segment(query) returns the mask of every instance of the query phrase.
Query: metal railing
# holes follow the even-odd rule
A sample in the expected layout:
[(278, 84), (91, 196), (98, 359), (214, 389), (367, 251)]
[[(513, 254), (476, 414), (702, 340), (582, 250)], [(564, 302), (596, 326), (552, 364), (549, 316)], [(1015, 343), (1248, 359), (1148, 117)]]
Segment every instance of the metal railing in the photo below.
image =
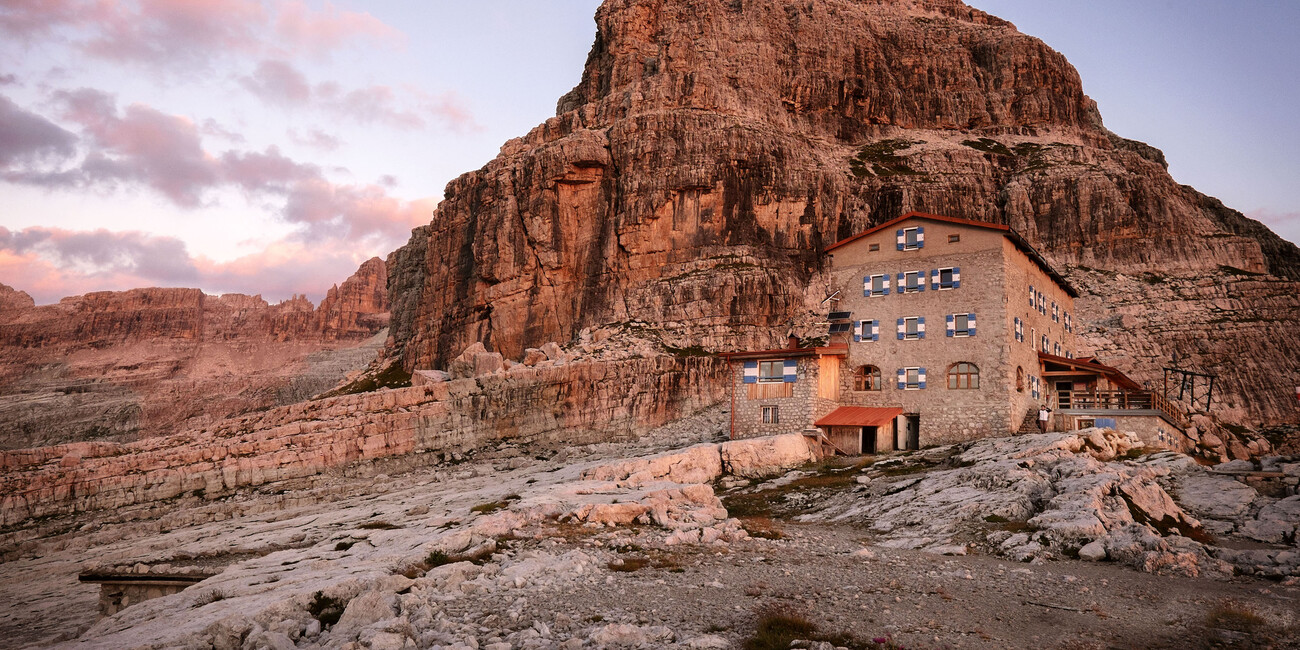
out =
[(1057, 405), (1059, 409), (1102, 410), (1156, 410), (1164, 414), (1169, 420), (1185, 429), (1189, 424), (1182, 411), (1166, 398), (1152, 391), (1057, 391)]

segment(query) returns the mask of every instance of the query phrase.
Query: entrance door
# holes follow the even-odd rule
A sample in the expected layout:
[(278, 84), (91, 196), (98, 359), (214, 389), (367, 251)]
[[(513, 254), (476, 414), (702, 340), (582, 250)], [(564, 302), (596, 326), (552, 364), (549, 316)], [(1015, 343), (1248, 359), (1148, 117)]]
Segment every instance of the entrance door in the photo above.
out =
[(906, 415), (906, 450), (919, 450), (919, 415)]
[(860, 450), (862, 454), (875, 454), (877, 449), (877, 436), (878, 428), (875, 426), (867, 426), (862, 428), (861, 433), (861, 446)]

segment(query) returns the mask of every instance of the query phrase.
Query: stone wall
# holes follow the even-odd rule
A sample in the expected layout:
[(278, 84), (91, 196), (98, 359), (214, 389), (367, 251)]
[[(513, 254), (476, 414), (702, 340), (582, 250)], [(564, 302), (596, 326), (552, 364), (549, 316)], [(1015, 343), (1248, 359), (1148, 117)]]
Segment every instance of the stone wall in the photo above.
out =
[(215, 498), (248, 486), (306, 477), (362, 461), (474, 448), (496, 440), (574, 444), (626, 439), (725, 399), (725, 364), (710, 358), (678, 358), (665, 356), (612, 362), (574, 363), (544, 368), (517, 367), (495, 375), (304, 402), (176, 434), (129, 443), (80, 443), (0, 453), (0, 526), (11, 526), (27, 519), (100, 509), (136, 507), (190, 493)]
[[(734, 393), (732, 438), (734, 439), (797, 433), (812, 425), (816, 419), (828, 413), (835, 408), (836, 402), (819, 395), (820, 362), (817, 356), (798, 357), (798, 380), (792, 384), (744, 384), (744, 365), (742, 361), (731, 362), (731, 389)], [(789, 387), (789, 397), (761, 397), (753, 400), (748, 397), (750, 386), (760, 391)], [(778, 407), (779, 423), (762, 423), (762, 409), (765, 405)]]
[[(897, 251), (895, 230), (877, 233), (834, 251), (832, 280), (843, 296), (836, 309), (853, 313), (853, 320), (879, 320), (879, 341), (849, 342), (850, 355), (841, 377), (841, 403), (847, 405), (903, 408), (906, 414), (920, 414), (920, 445), (944, 444), (1000, 435), (1014, 429), (1010, 400), (1014, 369), (1008, 362), (1010, 332), (1005, 324), (1003, 233), (943, 222), (918, 221), (902, 224), (925, 226), (925, 247), (915, 251)], [(925, 292), (898, 294), (896, 273), (949, 267), (961, 268), (961, 285), (957, 289), (935, 290), (927, 286)], [(979, 389), (948, 389), (948, 370), (958, 362), (973, 362), (980, 370)], [(947, 337), (945, 316), (955, 313), (976, 313), (976, 337)], [(882, 391), (855, 391), (854, 375), (859, 366), (873, 365), (881, 369)], [(897, 340), (897, 318), (926, 317), (926, 338), (913, 340)], [(899, 368), (926, 367), (926, 389), (902, 390), (896, 383)], [(891, 275), (891, 290), (888, 296), (863, 297), (863, 278), (878, 274)], [(961, 236), (958, 242), (948, 243), (949, 234)], [(870, 251), (870, 244), (878, 244), (879, 251)]]

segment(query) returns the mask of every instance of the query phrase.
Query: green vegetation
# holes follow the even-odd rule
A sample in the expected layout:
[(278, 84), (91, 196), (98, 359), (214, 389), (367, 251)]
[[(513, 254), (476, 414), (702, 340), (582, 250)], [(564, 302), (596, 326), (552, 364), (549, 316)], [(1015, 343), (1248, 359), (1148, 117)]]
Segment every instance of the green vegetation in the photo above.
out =
[(886, 637), (874, 639), (870, 642), (862, 642), (849, 634), (826, 634), (818, 631), (817, 625), (801, 614), (787, 609), (768, 608), (760, 611), (755, 631), (752, 636), (746, 639), (742, 647), (746, 650), (787, 650), (797, 640), (829, 643), (834, 646), (853, 649), (882, 648), (893, 650), (900, 647)]
[(859, 151), (849, 162), (852, 173), (859, 178), (872, 174), (879, 177), (925, 175), (908, 166), (903, 158), (895, 153), (920, 143), (904, 139), (890, 139), (873, 143), (862, 147)]
[(389, 530), (398, 529), (402, 527), (380, 520), (382, 521), (366, 522), (361, 524), (357, 528), (371, 530)]
[(372, 392), (384, 388), (405, 388), (411, 386), (411, 374), (405, 371), (399, 363), (393, 363), (383, 370), (376, 374), (363, 376), (343, 387), (325, 394), (320, 397), (331, 397)]
[(1016, 155), (1008, 147), (1000, 142), (987, 138), (981, 138), (978, 140), (966, 140), (962, 142), (963, 145), (983, 152), (1004, 156), (1011, 156)]
[(484, 514), (489, 514), (507, 508), (510, 502), (519, 500), (521, 497), (515, 494), (505, 496), (502, 500), (484, 503), (471, 507), (469, 511)]
[(1227, 630), (1249, 634), (1255, 633), (1268, 625), (1265, 619), (1256, 612), (1247, 606), (1237, 602), (1225, 600), (1209, 611), (1206, 616), (1206, 626), (1213, 628)]

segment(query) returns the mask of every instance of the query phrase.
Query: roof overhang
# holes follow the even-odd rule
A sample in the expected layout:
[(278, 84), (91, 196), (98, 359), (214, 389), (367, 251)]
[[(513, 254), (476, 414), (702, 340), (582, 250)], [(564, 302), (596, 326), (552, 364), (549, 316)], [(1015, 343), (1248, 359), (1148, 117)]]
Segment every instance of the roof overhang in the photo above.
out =
[(1092, 360), (1074, 359), (1057, 356), (1039, 351), (1038, 356), (1045, 369), (1048, 363), (1063, 366), (1071, 370), (1077, 370), (1082, 373), (1106, 376), (1114, 383), (1130, 390), (1145, 390), (1142, 385), (1128, 377), (1121, 371), (1113, 367)]
[(815, 426), (884, 426), (903, 413), (903, 409), (895, 407), (867, 407), (841, 406), (815, 422)]
[(792, 348), (724, 353), (718, 355), (730, 361), (741, 360), (798, 358), (803, 357), (835, 356), (842, 357), (848, 355), (848, 349), (846, 345), (808, 348)]

